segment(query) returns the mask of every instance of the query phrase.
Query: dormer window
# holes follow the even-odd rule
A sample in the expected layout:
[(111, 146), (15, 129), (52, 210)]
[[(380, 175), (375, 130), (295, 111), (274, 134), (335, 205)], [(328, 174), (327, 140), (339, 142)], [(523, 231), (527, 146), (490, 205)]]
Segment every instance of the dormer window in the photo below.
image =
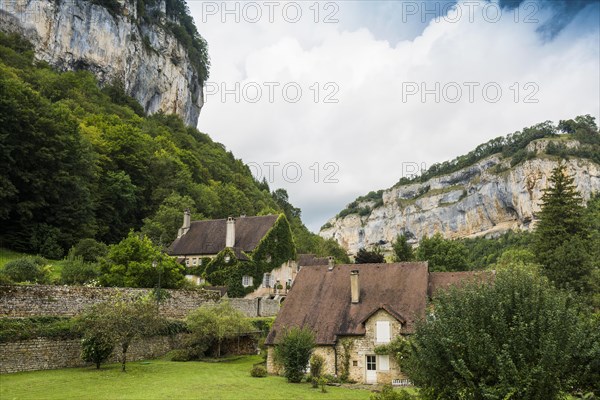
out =
[(253, 278), (252, 276), (244, 275), (242, 278), (242, 286), (244, 287), (248, 287), (253, 286)]
[(377, 321), (376, 324), (376, 343), (389, 343), (391, 340), (391, 330), (390, 321)]

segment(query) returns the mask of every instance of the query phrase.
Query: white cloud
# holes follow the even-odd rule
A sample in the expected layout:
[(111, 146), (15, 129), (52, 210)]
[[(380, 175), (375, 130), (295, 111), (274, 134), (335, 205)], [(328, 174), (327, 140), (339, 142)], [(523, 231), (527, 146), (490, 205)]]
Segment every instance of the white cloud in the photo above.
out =
[[(581, 21), (575, 20), (552, 41), (545, 41), (536, 31), (540, 24), (514, 22), (514, 14), (507, 14), (494, 24), (482, 18), (481, 3), (474, 11), (475, 20), (470, 22), (467, 14), (454, 24), (447, 20), (431, 21), (418, 37), (398, 42), (378, 39), (368, 27), (356, 27), (358, 8), (355, 3), (339, 3), (339, 17), (353, 15), (352, 24), (314, 24), (309, 3), (304, 3), (303, 18), (296, 24), (288, 23), (276, 14), (274, 23), (269, 23), (265, 14), (259, 23), (233, 22), (232, 16), (224, 24), (218, 16), (207, 16), (202, 23), (202, 3), (192, 2), (190, 6), (199, 30), (209, 43), (212, 62), (210, 82), (233, 88), (236, 82), (253, 98), (258, 85), (263, 95), (259, 102), (236, 101), (230, 93), (222, 103), (220, 94), (209, 96), (200, 117), (199, 128), (224, 144), (246, 162), (279, 162), (271, 188), (286, 187), (293, 204), (302, 208), (305, 221), (315, 230), (356, 196), (393, 185), (402, 175), (402, 162), (433, 163), (453, 158), (492, 138), (544, 120), (557, 120), (588, 113), (598, 117), (600, 113), (599, 27), (581, 30)], [(442, 98), (437, 104), (433, 94), (427, 95), (424, 103), (418, 95), (403, 98), (402, 91), (413, 82), (433, 90), (437, 81), (449, 97), (455, 97), (456, 82), (462, 91), (461, 100), (454, 104)], [(303, 176), (297, 183), (282, 178), (282, 166), (291, 162), (299, 163)], [(286, 102), (282, 87), (291, 82), (302, 89), (302, 97), (297, 103)], [(339, 183), (324, 183), (326, 161), (340, 166), (335, 176)], [(487, 102), (481, 88), (490, 82), (487, 96), (495, 97), (494, 85), (503, 89), (498, 103)], [(263, 82), (276, 82), (273, 103), (268, 100), (268, 87)], [(473, 103), (468, 101), (469, 88), (464, 82), (475, 82)], [(414, 31), (414, 26), (397, 21), (398, 31)], [(597, 5), (581, 12), (581, 19), (598, 12)], [(541, 23), (549, 17), (546, 11), (535, 16)], [(329, 94), (339, 103), (324, 103), (324, 96)], [(314, 182), (316, 162), (319, 166), (318, 184)], [(289, 178), (296, 177), (293, 165), (288, 168)], [(525, 103), (527, 94), (538, 103)], [(295, 92), (291, 86), (286, 94), (293, 97)], [(395, 23), (390, 19), (386, 30)], [(314, 101), (318, 86), (319, 100)], [(515, 103), (516, 87), (520, 92)]]

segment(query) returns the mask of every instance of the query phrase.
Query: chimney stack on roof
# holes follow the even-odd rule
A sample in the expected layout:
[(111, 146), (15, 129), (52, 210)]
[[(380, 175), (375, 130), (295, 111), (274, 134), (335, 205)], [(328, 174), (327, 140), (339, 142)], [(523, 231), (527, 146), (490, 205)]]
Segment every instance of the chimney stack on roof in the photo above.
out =
[(226, 239), (225, 246), (229, 248), (233, 248), (235, 245), (235, 220), (232, 216), (227, 219), (226, 232)]
[(178, 234), (178, 238), (184, 235), (189, 231), (191, 224), (191, 214), (189, 209), (184, 210), (183, 220), (183, 224), (181, 228), (179, 229)]
[(352, 270), (351, 273), (350, 277), (351, 283), (351, 301), (354, 305), (355, 304), (360, 302), (360, 296), (359, 275), (359, 271), (357, 270)]

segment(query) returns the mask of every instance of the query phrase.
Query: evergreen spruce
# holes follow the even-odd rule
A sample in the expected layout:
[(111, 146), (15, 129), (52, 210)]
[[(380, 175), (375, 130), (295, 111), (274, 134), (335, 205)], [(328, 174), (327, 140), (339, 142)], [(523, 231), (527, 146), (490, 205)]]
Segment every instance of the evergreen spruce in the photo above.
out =
[(585, 291), (591, 270), (591, 246), (589, 226), (585, 218), (585, 210), (582, 199), (576, 188), (573, 177), (567, 174), (566, 165), (561, 163), (553, 170), (550, 179), (550, 186), (546, 189), (542, 198), (542, 207), (539, 217), (534, 244), (534, 248), (537, 259), (547, 277), (559, 287), (573, 289), (577, 291)]

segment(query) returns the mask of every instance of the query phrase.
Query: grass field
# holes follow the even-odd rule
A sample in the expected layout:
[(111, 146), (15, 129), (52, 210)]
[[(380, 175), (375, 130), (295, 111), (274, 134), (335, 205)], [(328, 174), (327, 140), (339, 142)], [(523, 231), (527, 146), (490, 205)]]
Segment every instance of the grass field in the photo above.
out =
[[(0, 271), (4, 266), (5, 264), (16, 259), (24, 257), (31, 256), (28, 254), (17, 252), (4, 248), (0, 248)], [(60, 275), (61, 273), (63, 260), (48, 260), (48, 264), (50, 267), (50, 279), (54, 282), (58, 282), (60, 279)]]
[(116, 364), (105, 366), (99, 371), (92, 367), (18, 373), (0, 376), (0, 400), (17, 399), (168, 399), (258, 399), (262, 400), (279, 399), (360, 399), (367, 400), (370, 396), (370, 391), (327, 386), (327, 393), (321, 393), (320, 389), (312, 389), (310, 384), (289, 384), (281, 377), (252, 378), (249, 373), (253, 364), (261, 360), (260, 356), (249, 356), (226, 362), (174, 362), (159, 360), (128, 363), (126, 373), (120, 372), (120, 366)]

